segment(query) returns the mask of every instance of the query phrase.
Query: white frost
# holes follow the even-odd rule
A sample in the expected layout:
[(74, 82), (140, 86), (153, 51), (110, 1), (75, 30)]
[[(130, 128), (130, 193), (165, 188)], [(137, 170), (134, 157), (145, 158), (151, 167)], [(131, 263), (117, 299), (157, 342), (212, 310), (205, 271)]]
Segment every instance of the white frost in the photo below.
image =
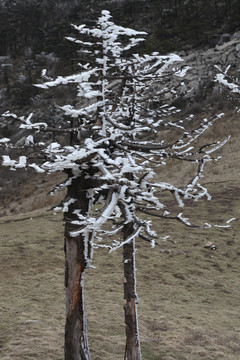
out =
[(10, 167), (14, 167), (16, 163), (16, 162), (15, 160), (11, 160), (9, 156), (5, 155), (1, 156), (3, 157), (3, 161), (2, 165), (5, 166)]
[(235, 93), (239, 93), (240, 95), (240, 90), (239, 86), (233, 83), (228, 82), (225, 78), (225, 75), (223, 74), (217, 74), (216, 76), (216, 80), (221, 84), (227, 87), (231, 90), (231, 92)]
[(44, 173), (46, 171), (44, 170), (36, 164), (34, 163), (32, 164), (30, 164), (29, 167), (32, 167), (36, 172), (40, 173)]
[(0, 138), (0, 143), (3, 144), (5, 144), (9, 142), (11, 140), (8, 138), (2, 138), (1, 140)]

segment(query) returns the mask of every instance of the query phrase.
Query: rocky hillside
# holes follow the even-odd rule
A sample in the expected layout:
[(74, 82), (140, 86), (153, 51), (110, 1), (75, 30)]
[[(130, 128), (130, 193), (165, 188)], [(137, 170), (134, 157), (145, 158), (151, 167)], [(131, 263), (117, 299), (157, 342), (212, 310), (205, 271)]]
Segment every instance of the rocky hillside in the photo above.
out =
[(230, 100), (229, 97), (224, 95), (224, 90), (215, 80), (216, 73), (220, 73), (220, 70), (224, 71), (228, 68), (230, 69), (230, 73), (237, 77), (240, 75), (240, 68), (239, 64), (240, 60), (240, 32), (237, 32), (231, 35), (229, 34), (223, 34), (214, 48), (184, 51), (179, 52), (179, 54), (183, 60), (181, 67), (183, 71), (178, 74), (183, 77), (183, 80), (178, 88), (178, 80), (172, 83), (173, 88), (177, 88), (179, 96), (178, 100), (179, 106), (185, 106), (190, 111), (194, 112), (192, 113), (205, 111), (209, 109), (213, 113), (217, 110), (227, 106), (226, 100)]

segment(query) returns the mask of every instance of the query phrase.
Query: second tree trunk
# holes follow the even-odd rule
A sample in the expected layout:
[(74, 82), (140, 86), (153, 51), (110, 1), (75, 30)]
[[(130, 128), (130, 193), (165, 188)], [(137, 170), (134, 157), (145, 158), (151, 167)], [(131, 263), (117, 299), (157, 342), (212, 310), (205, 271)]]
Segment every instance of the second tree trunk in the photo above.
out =
[[(125, 317), (126, 333), (126, 338), (125, 359), (130, 360), (141, 360), (141, 352), (140, 345), (138, 324), (137, 307), (136, 281), (135, 254), (135, 241), (134, 239), (129, 243), (125, 244), (123, 247), (124, 278), (124, 297), (125, 301), (124, 308)], [(126, 239), (134, 233), (133, 223), (131, 222), (126, 224), (123, 229), (124, 239)]]

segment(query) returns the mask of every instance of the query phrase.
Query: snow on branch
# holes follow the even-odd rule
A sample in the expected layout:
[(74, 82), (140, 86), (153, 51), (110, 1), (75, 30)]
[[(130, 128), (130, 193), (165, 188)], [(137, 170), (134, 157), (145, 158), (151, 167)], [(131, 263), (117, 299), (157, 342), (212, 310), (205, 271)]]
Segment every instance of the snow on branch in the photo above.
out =
[(216, 77), (216, 81), (220, 83), (220, 84), (225, 86), (231, 90), (231, 92), (235, 93), (239, 93), (240, 95), (240, 89), (239, 85), (233, 84), (235, 83), (230, 82), (226, 79), (226, 75), (224, 74), (217, 74)]
[(138, 236), (141, 230), (141, 226), (138, 226), (134, 232), (128, 237), (123, 241), (118, 243), (116, 246), (110, 248), (109, 253), (113, 252), (122, 247), (126, 244), (129, 243)]
[(25, 118), (24, 116), (20, 117), (19, 117), (15, 114), (8, 111), (2, 114), (3, 117), (11, 117), (15, 119), (20, 121), (22, 124), (20, 125), (20, 129), (25, 129), (32, 130), (36, 129), (37, 130), (45, 129), (48, 127), (47, 123), (43, 122), (36, 123), (32, 123), (31, 120), (33, 116), (33, 113), (31, 113)]
[(238, 79), (235, 80), (229, 75), (228, 74), (230, 67), (230, 65), (223, 71), (219, 66), (215, 65), (215, 68), (221, 72), (216, 74), (215, 82), (217, 82), (227, 88), (233, 93), (237, 93), (240, 94), (240, 87)]
[(9, 138), (8, 138), (4, 138), (0, 139), (0, 144), (6, 144), (11, 141), (10, 140)]

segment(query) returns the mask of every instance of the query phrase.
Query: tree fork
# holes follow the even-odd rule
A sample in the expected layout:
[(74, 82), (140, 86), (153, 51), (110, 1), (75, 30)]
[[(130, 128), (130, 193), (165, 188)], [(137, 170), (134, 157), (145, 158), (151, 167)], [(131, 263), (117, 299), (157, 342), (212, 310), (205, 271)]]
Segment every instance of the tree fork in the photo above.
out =
[[(123, 247), (124, 278), (124, 297), (125, 301), (124, 308), (125, 317), (126, 333), (126, 342), (125, 355), (124, 359), (131, 360), (141, 360), (141, 350), (140, 345), (138, 324), (137, 307), (136, 281), (135, 256), (135, 241), (134, 239), (129, 243), (125, 244)], [(133, 223), (131, 222), (127, 224), (123, 227), (124, 240), (131, 236), (134, 231)]]

